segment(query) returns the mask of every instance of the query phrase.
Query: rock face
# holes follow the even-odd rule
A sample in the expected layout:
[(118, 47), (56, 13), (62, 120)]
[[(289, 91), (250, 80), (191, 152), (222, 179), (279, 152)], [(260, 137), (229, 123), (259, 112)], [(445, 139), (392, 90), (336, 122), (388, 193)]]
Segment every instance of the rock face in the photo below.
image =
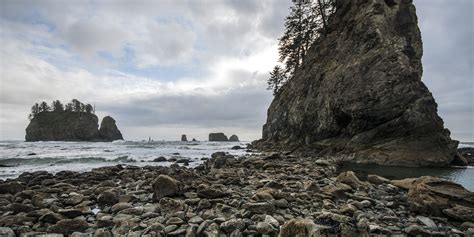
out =
[(391, 181), (394, 185), (408, 190), (408, 201), (411, 210), (424, 213), (440, 215), (443, 213), (455, 219), (466, 221), (472, 220), (474, 217), (474, 192), (470, 192), (460, 185), (449, 181), (434, 177), (427, 176), (423, 176), (419, 178), (413, 178)]
[(442, 166), (450, 164), (456, 153), (457, 141), (450, 140), (450, 132), (443, 127), (443, 121), (437, 114), (437, 105), (428, 89), (421, 80), (422, 74), (422, 43), (413, 1), (356, 0), (354, 1), (340, 1), (336, 11), (329, 21), (328, 33), (316, 41), (308, 53), (303, 64), (275, 98), (269, 108), (267, 121), (263, 128), (263, 139), (255, 144), (263, 149), (279, 147), (288, 148), (303, 147), (328, 153), (336, 153), (356, 162), (403, 166)]
[(103, 119), (101, 125), (101, 130), (98, 129), (98, 119), (95, 114), (74, 112), (43, 112), (36, 115), (30, 122), (26, 130), (25, 140), (28, 141), (111, 141), (121, 139), (123, 138), (115, 123), (114, 119), (108, 116)]
[(239, 139), (237, 135), (233, 135), (229, 137), (229, 141), (234, 142), (239, 142)]
[(185, 142), (189, 141), (187, 139), (187, 137), (184, 133), (181, 137), (181, 141)]
[(99, 132), (102, 139), (106, 141), (123, 140), (123, 137), (120, 131), (117, 127), (116, 122), (112, 117), (108, 116), (107, 116), (102, 119), (102, 120)]
[(228, 140), (227, 136), (223, 133), (210, 133), (209, 136), (209, 141), (228, 141)]

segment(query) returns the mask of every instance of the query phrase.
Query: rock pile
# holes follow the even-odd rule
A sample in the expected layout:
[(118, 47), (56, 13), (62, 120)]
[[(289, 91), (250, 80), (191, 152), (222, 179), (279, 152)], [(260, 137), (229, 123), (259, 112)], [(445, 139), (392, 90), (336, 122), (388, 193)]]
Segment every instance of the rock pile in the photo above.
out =
[[(422, 178), (405, 182), (393, 182), (375, 175), (369, 175), (367, 181), (359, 179), (357, 175), (350, 171), (339, 173), (337, 164), (326, 160), (313, 158), (302, 158), (275, 153), (238, 158), (221, 152), (213, 154), (212, 158), (197, 168), (191, 169), (175, 164), (170, 167), (155, 167), (118, 166), (98, 168), (84, 173), (64, 171), (53, 174), (45, 172), (24, 173), (14, 180), (0, 181), (0, 232), (5, 236), (34, 236), (43, 233), (77, 236), (267, 236), (322, 236), (333, 235), (352, 236), (387, 235), (460, 236), (474, 233), (474, 225), (472, 221), (472, 208), (466, 204), (472, 203), (472, 193), (450, 183), (432, 178)], [(431, 205), (438, 205), (441, 212), (425, 212)], [(448, 199), (448, 206), (441, 206), (433, 201)]]

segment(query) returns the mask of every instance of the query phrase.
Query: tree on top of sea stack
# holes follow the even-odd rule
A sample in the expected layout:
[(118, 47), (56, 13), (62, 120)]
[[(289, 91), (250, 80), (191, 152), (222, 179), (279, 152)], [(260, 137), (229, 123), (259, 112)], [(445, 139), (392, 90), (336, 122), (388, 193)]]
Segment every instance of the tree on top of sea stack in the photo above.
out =
[(334, 12), (328, 16), (324, 32), (306, 47), (299, 46), (307, 52), (297, 57), (301, 62), (295, 69), (292, 76), (281, 88), (268, 109), (266, 123), (263, 127), (263, 138), (254, 144), (262, 149), (301, 149), (320, 155), (334, 155), (343, 160), (363, 163), (404, 166), (446, 166), (452, 162), (456, 154), (457, 141), (451, 140), (449, 131), (443, 127), (443, 122), (437, 113), (437, 105), (428, 89), (421, 80), (422, 72), (422, 44), (415, 7), (411, 1), (363, 0), (335, 1)]
[(76, 99), (74, 99), (65, 106), (58, 100), (53, 101), (50, 107), (47, 102), (36, 103), (32, 106), (30, 115), (27, 117), (31, 120), (26, 130), (25, 141), (106, 141), (123, 140), (123, 137), (119, 129), (117, 128), (115, 120), (109, 116), (103, 117), (99, 131), (98, 119), (95, 114), (95, 108), (90, 104), (84, 104)]

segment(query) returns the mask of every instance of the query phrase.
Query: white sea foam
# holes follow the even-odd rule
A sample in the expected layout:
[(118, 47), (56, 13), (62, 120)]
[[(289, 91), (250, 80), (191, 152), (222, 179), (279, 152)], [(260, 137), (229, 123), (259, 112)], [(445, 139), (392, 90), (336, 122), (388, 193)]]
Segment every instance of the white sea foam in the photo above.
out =
[(240, 156), (245, 154), (245, 150), (232, 150), (231, 148), (237, 145), (245, 147), (246, 142), (178, 142), (164, 141), (142, 142), (130, 141), (98, 142), (34, 142), (12, 141), (0, 141), (0, 179), (13, 178), (24, 172), (31, 172), (40, 170), (44, 170), (55, 173), (62, 170), (87, 171), (97, 167), (114, 165), (119, 164), (128, 164), (140, 166), (149, 165), (157, 165), (168, 166), (172, 164), (171, 162), (153, 162), (154, 159), (161, 156), (168, 158), (187, 159), (191, 159), (190, 167), (195, 167), (203, 162), (200, 158), (209, 158), (212, 153), (219, 151), (229, 152), (231, 154)]

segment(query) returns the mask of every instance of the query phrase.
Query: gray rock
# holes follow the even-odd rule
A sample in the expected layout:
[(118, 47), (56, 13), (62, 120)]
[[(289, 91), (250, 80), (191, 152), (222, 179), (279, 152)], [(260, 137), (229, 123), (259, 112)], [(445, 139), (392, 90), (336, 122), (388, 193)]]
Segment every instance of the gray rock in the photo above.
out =
[(245, 222), (241, 219), (232, 219), (222, 223), (221, 222), (220, 229), (226, 233), (231, 233), (235, 230), (243, 230), (245, 227)]
[(188, 141), (186, 136), (184, 133), (181, 137), (181, 141), (183, 142), (187, 142)]
[(113, 190), (107, 190), (103, 192), (99, 194), (99, 195), (97, 198), (97, 203), (101, 206), (111, 206), (119, 202), (119, 196), (117, 192)]
[[(422, 42), (413, 1), (397, 1), (398, 6), (392, 7), (383, 0), (377, 0), (370, 4), (364, 1), (339, 1), (338, 9), (331, 18), (328, 34), (315, 41), (307, 54), (303, 63), (275, 97), (268, 110), (267, 122), (263, 127), (263, 139), (253, 145), (264, 149), (275, 148), (282, 149), (305, 145), (318, 146), (317, 152), (336, 153), (347, 159), (362, 163), (399, 166), (445, 166), (451, 163), (456, 153), (457, 141), (451, 140), (449, 131), (443, 127), (443, 122), (437, 113), (437, 105), (430, 92), (421, 80), (422, 74)], [(362, 12), (372, 12), (369, 14), (359, 14)]]
[(264, 222), (258, 222), (256, 228), (257, 232), (264, 235), (269, 234), (275, 231), (275, 230), (271, 224)]
[(152, 187), (153, 185), (153, 198), (154, 200), (158, 200), (164, 197), (172, 196), (176, 195), (179, 191), (179, 182), (175, 179), (169, 176), (165, 175), (159, 175), (157, 179), (153, 182)]
[(16, 235), (12, 229), (8, 227), (0, 227), (0, 236), (5, 237), (16, 237)]
[(123, 137), (120, 131), (117, 127), (116, 125), (116, 121), (111, 117), (107, 116), (103, 118), (100, 126), (99, 133), (102, 139), (106, 141), (123, 140)]
[(55, 225), (49, 226), (47, 230), (48, 232), (59, 233), (66, 235), (70, 235), (74, 232), (82, 232), (89, 228), (89, 226), (87, 222), (83, 220), (77, 219), (66, 219), (58, 221)]
[(209, 133), (209, 141), (228, 141), (228, 140), (227, 136), (223, 133)]
[(433, 229), (437, 229), (437, 226), (433, 220), (427, 217), (418, 215), (416, 218), (419, 222), (428, 227)]
[(237, 135), (232, 135), (229, 137), (229, 141), (234, 142), (239, 142), (239, 139)]

